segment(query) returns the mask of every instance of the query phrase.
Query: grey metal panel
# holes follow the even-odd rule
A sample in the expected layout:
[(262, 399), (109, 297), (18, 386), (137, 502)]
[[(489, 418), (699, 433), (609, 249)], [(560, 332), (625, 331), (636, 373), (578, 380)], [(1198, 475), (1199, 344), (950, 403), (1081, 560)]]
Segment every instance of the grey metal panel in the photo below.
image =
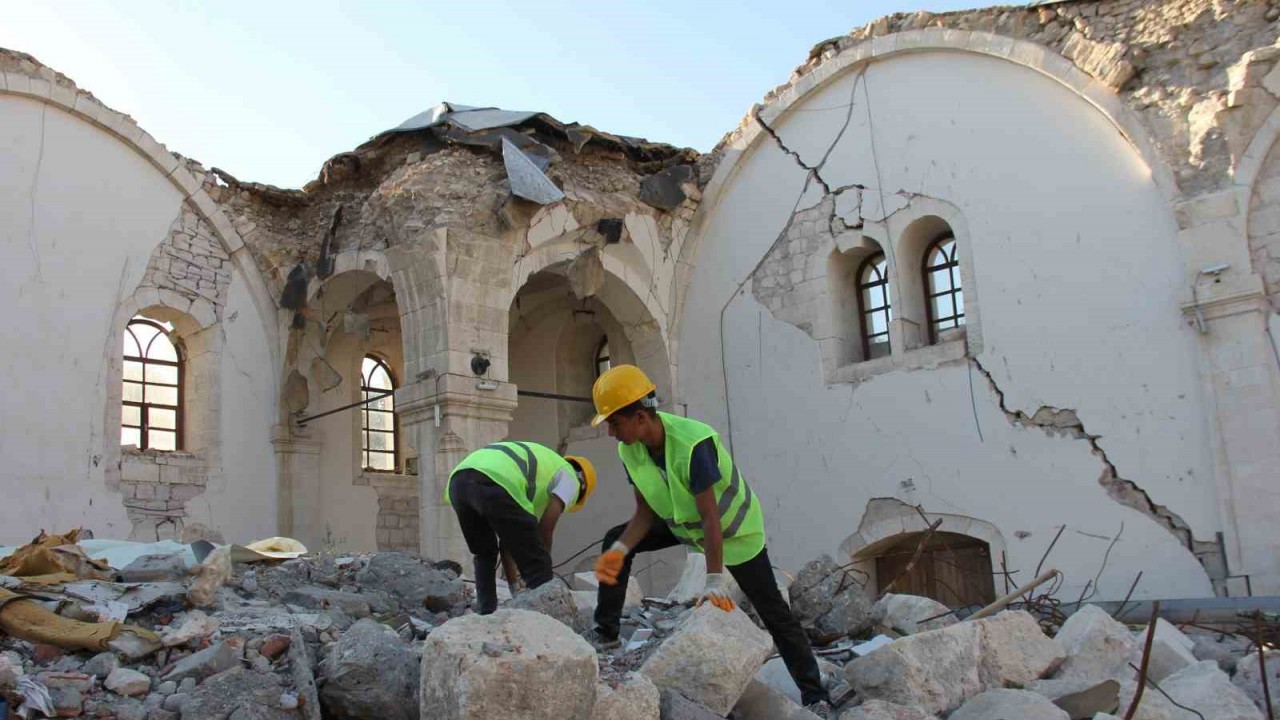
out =
[(498, 108), (485, 108), (460, 112), (455, 112), (448, 117), (448, 121), (465, 129), (473, 131), (516, 125), (540, 113), (535, 112), (502, 110)]
[(563, 199), (564, 194), (543, 172), (536, 164), (508, 139), (504, 137), (502, 141), (503, 158), (513, 195), (543, 205), (553, 203)]

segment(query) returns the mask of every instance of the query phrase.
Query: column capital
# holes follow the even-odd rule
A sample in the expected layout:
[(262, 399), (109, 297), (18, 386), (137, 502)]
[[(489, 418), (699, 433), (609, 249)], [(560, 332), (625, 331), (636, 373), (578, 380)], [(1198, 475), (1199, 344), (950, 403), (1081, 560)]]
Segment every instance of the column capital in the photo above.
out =
[(407, 426), (425, 422), (435, 422), (437, 405), (442, 416), (509, 423), (518, 404), (515, 384), (483, 380), (474, 376), (445, 374), (398, 388), (395, 394), (395, 404), (402, 423)]

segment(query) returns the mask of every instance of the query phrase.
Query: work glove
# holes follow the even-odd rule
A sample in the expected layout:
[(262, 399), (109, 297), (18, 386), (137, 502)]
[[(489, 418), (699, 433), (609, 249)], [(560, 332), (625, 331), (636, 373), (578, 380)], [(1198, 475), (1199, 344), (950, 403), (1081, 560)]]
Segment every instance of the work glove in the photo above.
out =
[(716, 607), (727, 612), (732, 611), (736, 606), (729, 594), (723, 573), (708, 573), (703, 591), (698, 597), (696, 604), (700, 606), (705, 602), (709, 602)]
[(595, 574), (600, 583), (611, 586), (617, 584), (618, 578), (624, 565), (629, 549), (625, 544), (615, 541), (608, 551), (598, 557), (595, 566)]

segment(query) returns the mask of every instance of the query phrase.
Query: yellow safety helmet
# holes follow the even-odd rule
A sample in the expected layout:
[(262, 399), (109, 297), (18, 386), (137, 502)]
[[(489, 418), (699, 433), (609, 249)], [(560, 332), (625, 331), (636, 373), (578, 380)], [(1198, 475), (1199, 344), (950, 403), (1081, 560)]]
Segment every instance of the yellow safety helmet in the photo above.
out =
[(592, 426), (597, 426), (618, 410), (628, 406), (646, 397), (656, 390), (656, 386), (641, 369), (633, 365), (617, 365), (608, 370), (597, 379), (593, 387), (593, 399), (597, 414), (591, 422)]
[(582, 508), (596, 487), (597, 477), (593, 464), (586, 458), (581, 456), (565, 455), (564, 459), (577, 466), (581, 472), (582, 485), (576, 502), (568, 508), (568, 512), (576, 512)]

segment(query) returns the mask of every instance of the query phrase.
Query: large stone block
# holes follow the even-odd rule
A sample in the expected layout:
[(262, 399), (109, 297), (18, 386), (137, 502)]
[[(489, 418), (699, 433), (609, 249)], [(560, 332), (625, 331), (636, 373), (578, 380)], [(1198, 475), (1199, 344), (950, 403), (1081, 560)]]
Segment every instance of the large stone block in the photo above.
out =
[[(1195, 643), (1174, 626), (1163, 619), (1158, 617), (1156, 624), (1148, 666), (1148, 677), (1158, 682), (1180, 670), (1196, 663), (1197, 659), (1192, 651)], [(1128, 661), (1136, 666), (1140, 664), (1147, 631), (1145, 627), (1134, 634), (1134, 648)]]
[(1099, 713), (1108, 713), (1117, 710), (1120, 684), (1117, 680), (1108, 680), (1100, 681), (1085, 679), (1051, 679), (1034, 682), (1027, 689), (1042, 695), (1067, 712), (1073, 720), (1089, 720)]
[(1093, 679), (1097, 680), (1129, 678), (1134, 674), (1127, 664), (1137, 644), (1127, 627), (1111, 618), (1106, 612), (1094, 605), (1086, 605), (1067, 619), (1055, 637), (1062, 645), (1068, 655), (1054, 675), (1058, 678)]
[(983, 688), (979, 671), (980, 630), (976, 623), (964, 622), (949, 627), (902, 638), (846, 665), (845, 676), (861, 697), (917, 707), (929, 713), (943, 713), (959, 707), (965, 699), (979, 693)]
[[(769, 660), (762, 665), (755, 675), (755, 679), (771, 687), (796, 703), (802, 703), (801, 693), (784, 662), (779, 656)], [(842, 668), (818, 657), (818, 664), (824, 679), (840, 676)]]
[(361, 588), (382, 590), (397, 600), (404, 610), (409, 611), (424, 607), (433, 612), (446, 612), (455, 606), (465, 602), (466, 596), (462, 580), (449, 570), (434, 568), (415, 556), (397, 552), (381, 552), (370, 556), (367, 565), (356, 574), (356, 579)]
[(1003, 689), (993, 689), (980, 694), (971, 699), (949, 716), (947, 720), (1070, 720), (1070, 715), (1039, 694), (1023, 690)]
[[(1174, 673), (1159, 684), (1168, 698), (1148, 685), (1133, 720), (1262, 720), (1265, 716), (1244, 691), (1232, 684), (1230, 679), (1211, 661), (1202, 661)], [(1135, 681), (1126, 681), (1121, 684), (1118, 714), (1122, 715), (1131, 703), (1138, 687)], [(1193, 709), (1199, 713), (1181, 709), (1178, 705)]]
[(869, 700), (841, 714), (838, 720), (936, 720), (936, 716), (924, 712), (918, 709), (880, 700)]
[(979, 675), (983, 688), (1025, 687), (1055, 669), (1064, 660), (1066, 653), (1060, 641), (1045, 636), (1035, 618), (1025, 611), (1007, 611), (975, 622), (979, 629), (980, 657)]
[(505, 604), (505, 608), (515, 610), (527, 610), (541, 613), (560, 621), (570, 628), (575, 630), (584, 629), (579, 626), (577, 605), (573, 592), (560, 579), (554, 579), (536, 588), (520, 592)]
[(421, 717), (436, 720), (540, 720), (544, 718), (590, 718), (595, 703), (598, 677), (597, 657), (592, 647), (564, 624), (540, 613), (504, 609), (489, 615), (469, 615), (453, 619), (430, 633), (423, 647), (421, 669)]
[(629, 673), (616, 687), (602, 681), (597, 687), (596, 701), (591, 720), (660, 720), (660, 694), (657, 688), (644, 676), (638, 673)]
[(912, 595), (890, 593), (885, 595), (873, 605), (872, 616), (876, 623), (881, 624), (908, 635), (949, 626), (957, 622), (955, 615), (944, 615), (950, 608), (931, 598)]
[(788, 590), (792, 611), (813, 638), (823, 641), (861, 632), (875, 623), (871, 602), (860, 585), (844, 572), (829, 555), (824, 555), (804, 565)]
[(393, 630), (370, 619), (362, 619), (350, 627), (330, 649), (320, 668), (324, 682), (319, 693), (327, 715), (337, 720), (355, 720), (368, 717), (384, 718), (388, 720), (418, 720), (417, 697), (419, 675), (418, 658)]
[(661, 689), (675, 691), (723, 715), (728, 714), (773, 648), (772, 638), (761, 630), (740, 610), (725, 612), (707, 603), (687, 614), (679, 627), (647, 660), (640, 671), (647, 676)]
[[(1236, 666), (1236, 674), (1233, 679), (1233, 683), (1248, 694), (1259, 708), (1266, 712), (1266, 696), (1263, 691), (1261, 670), (1258, 653), (1255, 652), (1239, 660)], [(1273, 714), (1280, 717), (1280, 651), (1268, 650), (1265, 655), (1268, 686), (1272, 701)]]
[(233, 717), (239, 718), (250, 717), (260, 720), (295, 720), (299, 717), (296, 711), (283, 709), (281, 705), (281, 695), (285, 689), (276, 675), (237, 667), (218, 674), (210, 678), (191, 694), (181, 706), (181, 720), (227, 720)]
[(722, 720), (723, 715), (719, 715), (702, 705), (686, 698), (678, 692), (663, 689), (660, 693), (660, 720)]
[(797, 703), (768, 685), (757, 680), (752, 680), (733, 708), (733, 717), (737, 720), (819, 720), (818, 716), (802, 707)]

